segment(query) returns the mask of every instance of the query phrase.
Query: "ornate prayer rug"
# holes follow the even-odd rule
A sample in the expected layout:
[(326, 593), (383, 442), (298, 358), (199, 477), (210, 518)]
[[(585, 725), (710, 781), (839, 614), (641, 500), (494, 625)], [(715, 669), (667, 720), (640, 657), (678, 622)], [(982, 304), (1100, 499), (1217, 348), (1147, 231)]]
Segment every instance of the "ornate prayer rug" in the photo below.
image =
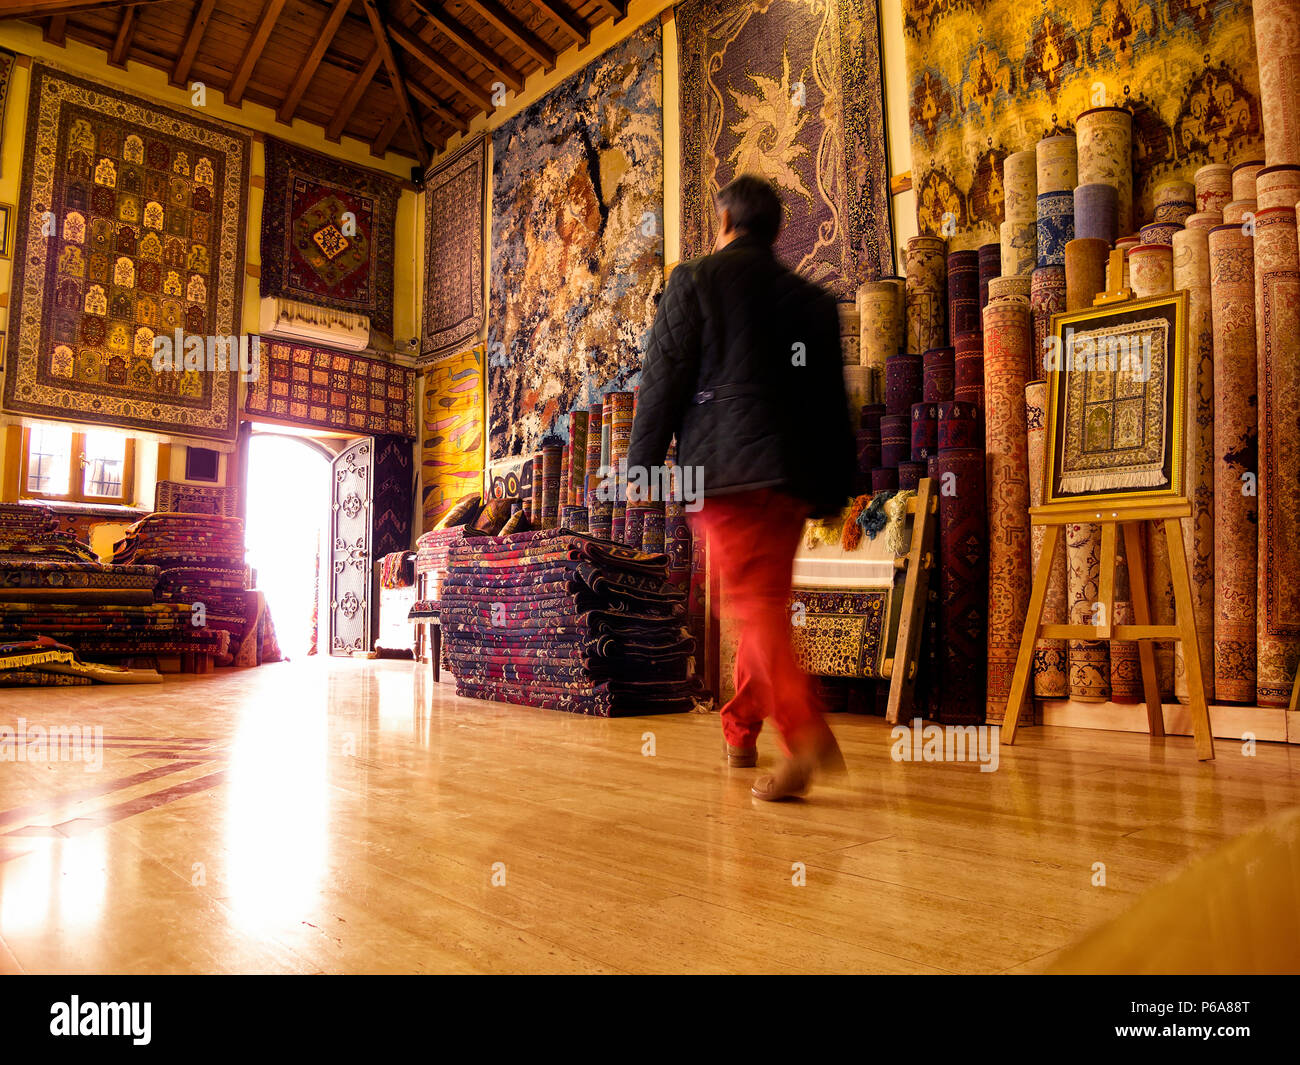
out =
[(259, 369), (256, 379), (250, 384), (245, 410), (274, 421), (374, 435), (395, 434), (412, 440), (415, 436), (415, 370), (357, 354), (263, 338), (259, 345)]
[(487, 166), (487, 139), (479, 136), (428, 173), (424, 189), (425, 217), (424, 299), (421, 351), (423, 358), (430, 359), (459, 351), (477, 339), (485, 321), (484, 298), (484, 208)]
[(399, 187), (394, 177), (342, 164), (334, 159), (267, 137), (265, 142), (266, 164), (265, 196), (262, 215), (260, 292), (263, 297), (278, 296), (370, 317), (373, 331), (391, 338), (393, 330), (394, 236)]
[(371, 543), (372, 558), (380, 558), (391, 553), (409, 551), (412, 542), (411, 525), (415, 473), (413, 467), (413, 454), (409, 438), (402, 435), (377, 435), (375, 437)]
[(877, 0), (689, 0), (677, 8), (681, 71), (682, 171), (682, 258), (709, 252), (715, 238), (714, 194), (734, 177), (747, 172), (768, 178), (782, 192), (787, 214), (776, 251), (791, 268), (834, 291), (841, 300), (853, 300), (859, 283), (894, 273), (889, 180), (885, 134)]
[(424, 375), (424, 407), (421, 426), (421, 477), (423, 531), (432, 531), (457, 500), (480, 487), (484, 468), (484, 390), (483, 369), (484, 351), (481, 346), (428, 366)]
[(943, 233), (945, 213), (952, 215), (951, 249), (972, 248), (996, 239), (1003, 216), (1002, 161), (1008, 153), (1032, 148), (1041, 137), (1069, 131), (1079, 113), (1100, 105), (1122, 105), (1133, 112), (1134, 217), (1151, 217), (1153, 187), (1170, 178), (1189, 178), (1202, 164), (1264, 157), (1257, 62), (1248, 0), (1220, 0), (1202, 5), (1185, 0), (1153, 5), (1136, 0), (1112, 0), (1099, 6), (1085, 0), (1049, 0), (1044, 4), (1026, 4), (1011, 0), (903, 0), (913, 166), (920, 233)]
[(638, 382), (643, 341), (663, 285), (663, 215), (662, 50), (658, 20), (641, 28), (496, 130), (494, 135), (492, 281), (487, 353), (491, 459), (530, 454), (552, 428), (563, 433), (561, 418), (572, 409), (591, 405), (608, 391), (631, 390)]
[(250, 139), (245, 133), (188, 112), (180, 112), (74, 77), (38, 63), (32, 67), (28, 117), (16, 244), (3, 405), (11, 412), (233, 442), (237, 428), (236, 370), (206, 357), (202, 367), (154, 369), (154, 336), (172, 338), (179, 332), (206, 339), (210, 353), (219, 339), (239, 337)]

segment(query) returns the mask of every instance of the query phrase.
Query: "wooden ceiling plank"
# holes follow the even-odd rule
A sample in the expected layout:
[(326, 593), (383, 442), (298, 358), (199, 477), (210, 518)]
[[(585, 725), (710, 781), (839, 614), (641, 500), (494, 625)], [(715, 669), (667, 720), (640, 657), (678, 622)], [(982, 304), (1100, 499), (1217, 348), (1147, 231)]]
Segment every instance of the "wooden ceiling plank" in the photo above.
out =
[(67, 15), (57, 15), (47, 19), (43, 27), (43, 40), (61, 47), (65, 46)]
[(181, 87), (186, 87), (196, 54), (217, 0), (200, 0), (194, 12), (183, 46), (171, 75), (171, 84)]
[(584, 44), (589, 43), (591, 27), (574, 11), (561, 0), (529, 0), (530, 4), (554, 22), (577, 43)]
[(316, 37), (310, 52), (304, 60), (296, 78), (277, 113), (277, 118), (280, 122), (291, 123), (300, 102), (337, 32), (352, 0), (335, 0), (334, 5), (327, 16)]
[(110, 51), (109, 60), (110, 65), (124, 69), (130, 51), (131, 43), (135, 33), (137, 10), (135, 5), (124, 7), (121, 17), (114, 42)]
[(548, 72), (556, 66), (556, 52), (496, 0), (465, 0), (466, 4), (497, 30), (540, 64)]
[(454, 17), (439, 3), (407, 0), (420, 15), (440, 33), (502, 78), (503, 82), (511, 89), (517, 92), (523, 89), (524, 76), (520, 71), (499, 55), (470, 29)]
[(440, 100), (419, 82), (413, 80), (407, 83), (411, 95), (432, 112), (458, 132), (464, 133), (468, 131), (469, 126), (467, 120), (452, 110), (447, 104)]
[(229, 85), (224, 94), (226, 103), (232, 106), (239, 106), (254, 68), (263, 51), (276, 22), (287, 0), (265, 0), (264, 7), (242, 58)]
[[(391, 87), (397, 99), (398, 108), (411, 134), (421, 165), (427, 168), (431, 161), (431, 153), (410, 100), (400, 66), (394, 53), (388, 30), (377, 6), (376, 0), (362, 0), (377, 45), (389, 77)], [(389, 142), (397, 127), (395, 127), (389, 135)]]
[(486, 112), (491, 106), (490, 94), (481, 87), (476, 85), (457, 71), (451, 62), (401, 24), (394, 23), (389, 30), (394, 41), (401, 46), (442, 79)]
[(382, 61), (382, 53), (377, 43), (365, 64), (356, 74), (345, 93), (326, 131), (327, 140), (338, 142), (342, 133), (366, 89), (371, 83)]
[[(19, 0), (0, 9), (0, 20), (37, 18), (60, 14), (68, 14), (112, 8), (122, 8), (121, 0)], [(168, 0), (135, 0), (134, 6), (166, 2)]]

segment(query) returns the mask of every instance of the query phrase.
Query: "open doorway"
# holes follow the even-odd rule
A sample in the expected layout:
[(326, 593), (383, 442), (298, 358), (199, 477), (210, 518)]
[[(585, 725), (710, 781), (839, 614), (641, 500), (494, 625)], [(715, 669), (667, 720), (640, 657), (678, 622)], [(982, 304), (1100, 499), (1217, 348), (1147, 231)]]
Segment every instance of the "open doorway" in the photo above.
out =
[[(330, 451), (313, 440), (293, 436), (256, 432), (250, 437), (248, 459), (246, 540), (248, 560), (257, 573), (257, 587), (265, 593), (282, 651), (289, 659), (302, 659), (316, 648), (318, 627), (324, 624), (320, 601), (328, 602), (328, 581), (323, 578), (320, 561), (327, 555), (322, 541), (328, 529), (330, 489)], [(321, 642), (326, 638), (322, 627)]]

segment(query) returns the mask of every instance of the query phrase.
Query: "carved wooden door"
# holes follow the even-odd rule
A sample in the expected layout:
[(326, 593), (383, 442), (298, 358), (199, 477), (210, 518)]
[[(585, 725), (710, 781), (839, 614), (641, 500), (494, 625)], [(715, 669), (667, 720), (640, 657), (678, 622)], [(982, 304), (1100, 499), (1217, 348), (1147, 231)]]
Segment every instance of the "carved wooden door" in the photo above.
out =
[(342, 655), (371, 650), (371, 516), (372, 508), (374, 440), (366, 438), (351, 445), (334, 460), (332, 470), (330, 607), (330, 655)]

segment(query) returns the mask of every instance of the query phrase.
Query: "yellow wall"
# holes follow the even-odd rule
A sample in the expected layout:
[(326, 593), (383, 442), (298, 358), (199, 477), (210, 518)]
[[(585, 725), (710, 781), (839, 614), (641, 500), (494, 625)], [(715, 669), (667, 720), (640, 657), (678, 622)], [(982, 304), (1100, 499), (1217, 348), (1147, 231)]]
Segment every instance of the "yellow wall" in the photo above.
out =
[[(165, 72), (133, 62), (124, 70), (109, 65), (105, 53), (69, 39), (66, 48), (44, 42), (39, 28), (28, 23), (0, 22), (0, 46), (20, 55), (7, 101), (0, 154), (0, 203), (16, 205), (19, 197), (30, 81), (30, 56), (100, 83), (183, 109), (192, 107), (192, 92), (170, 86)], [(398, 202), (395, 241), (395, 292), (394, 341), (399, 352), (413, 353), (406, 341), (419, 333), (416, 263), (421, 256), (418, 196), (409, 186), (411, 160), (390, 152), (381, 160), (370, 155), (368, 143), (345, 137), (339, 145), (326, 140), (322, 128), (297, 120), (290, 126), (277, 122), (274, 110), (248, 102), (236, 109), (226, 105), (219, 90), (210, 88), (203, 111), (206, 116), (313, 149), (342, 161), (392, 174), (407, 182)], [(258, 135), (251, 155), (242, 328), (245, 333), (258, 332), (260, 252), (260, 227), (265, 169), (263, 143)], [(12, 261), (0, 260), (0, 328), (8, 329)], [(185, 446), (173, 446), (170, 479), (184, 481)], [(7, 434), (0, 432), (0, 470), (7, 470), (20, 456), (7, 454)], [(140, 504), (152, 505), (152, 481), (137, 480)], [(222, 484), (228, 484), (233, 457), (222, 455)]]

